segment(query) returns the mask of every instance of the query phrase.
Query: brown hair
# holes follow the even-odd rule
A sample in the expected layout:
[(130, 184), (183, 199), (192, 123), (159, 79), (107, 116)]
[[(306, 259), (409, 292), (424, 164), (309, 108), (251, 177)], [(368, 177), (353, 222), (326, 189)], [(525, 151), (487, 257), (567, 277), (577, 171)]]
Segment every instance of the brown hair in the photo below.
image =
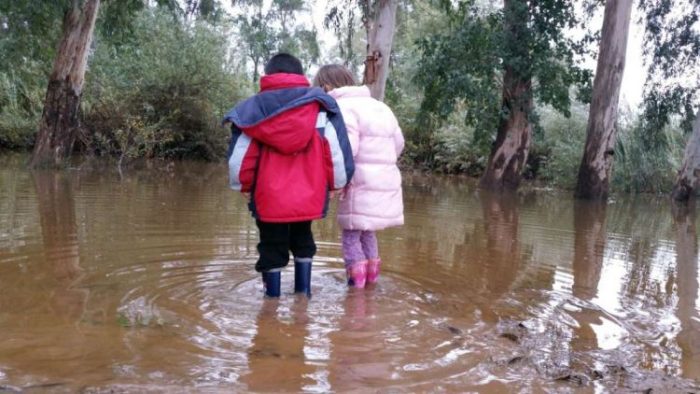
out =
[(325, 90), (327, 89), (331, 90), (345, 86), (352, 86), (356, 85), (355, 79), (351, 72), (344, 66), (337, 64), (332, 64), (330, 65), (325, 65), (320, 68), (315, 77), (313, 82), (314, 86), (320, 87)]

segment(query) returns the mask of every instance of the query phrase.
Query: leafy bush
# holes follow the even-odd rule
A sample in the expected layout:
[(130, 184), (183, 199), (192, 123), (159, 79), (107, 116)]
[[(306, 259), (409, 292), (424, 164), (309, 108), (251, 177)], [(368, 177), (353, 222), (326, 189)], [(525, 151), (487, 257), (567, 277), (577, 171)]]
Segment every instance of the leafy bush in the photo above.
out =
[(219, 124), (225, 110), (251, 90), (232, 63), (227, 42), (228, 30), (224, 27), (215, 27), (205, 22), (198, 22), (191, 26), (174, 22), (171, 15), (146, 10), (135, 20), (132, 38), (124, 43), (113, 45), (98, 43), (87, 79), (83, 105), (84, 127), (80, 140), (87, 151), (100, 155), (114, 155), (124, 159), (139, 157), (162, 157), (216, 159), (225, 154), (227, 133)]
[(656, 132), (653, 143), (649, 143), (649, 132), (640, 118), (621, 123), (621, 127), (618, 134), (612, 183), (614, 190), (629, 192), (667, 193), (671, 190), (678, 170), (682, 163), (686, 139), (678, 121), (673, 123)]
[(570, 189), (575, 187), (576, 179), (585, 144), (588, 109), (583, 105), (579, 103), (572, 106), (570, 117), (566, 117), (560, 113), (548, 107), (539, 109), (540, 119), (540, 129), (541, 135), (536, 140), (533, 148), (534, 154), (539, 153), (542, 157), (542, 164), (538, 175), (545, 183), (559, 187)]
[(0, 148), (20, 150), (25, 150), (31, 148), (38, 123), (40, 119), (43, 103), (42, 99), (44, 92), (35, 81), (30, 80), (26, 82), (19, 77), (13, 72), (0, 72)]

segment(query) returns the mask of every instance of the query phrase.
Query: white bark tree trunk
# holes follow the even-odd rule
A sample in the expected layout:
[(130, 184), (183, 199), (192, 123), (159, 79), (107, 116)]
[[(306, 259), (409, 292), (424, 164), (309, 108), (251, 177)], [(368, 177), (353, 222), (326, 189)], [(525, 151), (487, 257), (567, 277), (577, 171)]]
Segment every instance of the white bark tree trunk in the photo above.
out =
[(367, 59), (365, 63), (364, 84), (369, 86), (372, 95), (376, 100), (384, 101), (386, 84), (388, 76), (390, 59), (396, 23), (397, 0), (377, 0), (375, 15), (370, 26), (368, 40), (368, 48)]
[(592, 199), (606, 199), (608, 194), (609, 180), (611, 175), (616, 137), (616, 125), (621, 81), (623, 77), (628, 36), (633, 0), (607, 0), (605, 10), (600, 47), (587, 128), (587, 138), (584, 152), (579, 171), (575, 195), (579, 198)]
[(63, 34), (54, 63), (47, 90), (43, 112), (30, 165), (34, 167), (41, 166), (58, 166), (70, 155), (75, 138), (76, 130), (79, 124), (78, 119), (78, 113), (90, 46), (101, 0), (86, 0), (81, 8), (76, 0), (74, 0), (72, 9), (66, 13), (63, 23)]
[(698, 110), (694, 124), (692, 134), (689, 139), (685, 151), (684, 160), (681, 169), (679, 170), (677, 179), (673, 189), (672, 198), (678, 201), (685, 201), (689, 199), (698, 185), (698, 178), (700, 174), (700, 110)]

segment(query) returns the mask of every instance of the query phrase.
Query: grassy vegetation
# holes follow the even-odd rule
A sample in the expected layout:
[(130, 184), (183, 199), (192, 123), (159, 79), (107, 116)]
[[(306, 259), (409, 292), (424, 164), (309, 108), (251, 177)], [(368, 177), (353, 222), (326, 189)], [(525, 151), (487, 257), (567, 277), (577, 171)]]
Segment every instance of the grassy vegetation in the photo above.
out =
[[(679, 124), (671, 124), (656, 134), (655, 140), (651, 143), (643, 137), (647, 132), (639, 116), (627, 110), (620, 118), (612, 182), (612, 191), (625, 192), (665, 193), (670, 191), (682, 159), (686, 137)], [(571, 116), (567, 117), (548, 107), (538, 107), (537, 112), (539, 122), (531, 148), (525, 178), (536, 180), (544, 185), (573, 190), (585, 142), (587, 119), (587, 107), (576, 102), (571, 109)], [(408, 139), (406, 159), (407, 165), (441, 173), (464, 173), (474, 176), (480, 176), (488, 158), (489, 149), (476, 141), (474, 127), (464, 126), (464, 110), (457, 110), (444, 122), (432, 132), (411, 128), (416, 122), (408, 116), (401, 120)]]

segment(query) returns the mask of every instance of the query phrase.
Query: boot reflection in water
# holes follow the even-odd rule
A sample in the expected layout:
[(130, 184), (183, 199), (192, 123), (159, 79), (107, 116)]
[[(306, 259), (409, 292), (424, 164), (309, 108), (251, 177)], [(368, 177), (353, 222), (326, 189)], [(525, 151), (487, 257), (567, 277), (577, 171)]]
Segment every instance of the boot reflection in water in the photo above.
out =
[(347, 294), (344, 304), (345, 310), (344, 318), (341, 324), (344, 329), (359, 331), (368, 327), (370, 322), (368, 318), (372, 315), (371, 304), (371, 298), (373, 294), (361, 291), (352, 291)]
[(315, 383), (308, 377), (314, 372), (314, 368), (307, 361), (304, 350), (305, 342), (308, 332), (307, 301), (305, 297), (298, 297), (288, 311), (277, 299), (265, 299), (257, 318), (257, 330), (248, 353), (249, 372), (241, 378), (247, 386), (249, 391), (260, 392), (303, 392), (307, 386)]
[[(378, 391), (367, 389), (377, 382), (384, 381), (396, 373), (395, 356), (392, 351), (387, 351), (386, 342), (377, 337), (382, 335), (382, 327), (387, 327), (376, 318), (378, 305), (374, 297), (378, 294), (374, 292), (351, 288), (342, 303), (344, 312), (338, 324), (339, 329), (329, 334), (330, 341), (332, 345), (328, 368), (329, 372), (328, 381), (335, 392), (373, 392)], [(387, 390), (379, 390), (380, 393)]]

